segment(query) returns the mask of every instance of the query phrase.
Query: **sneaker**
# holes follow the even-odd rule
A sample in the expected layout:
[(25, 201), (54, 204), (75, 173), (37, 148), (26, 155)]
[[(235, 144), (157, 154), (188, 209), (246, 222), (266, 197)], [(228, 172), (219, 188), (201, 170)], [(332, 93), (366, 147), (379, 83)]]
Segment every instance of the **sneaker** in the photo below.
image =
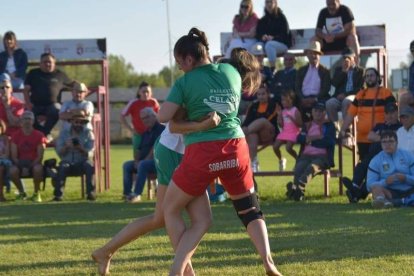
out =
[(251, 168), (253, 172), (258, 172), (259, 170), (259, 163), (257, 159), (255, 159), (251, 161)]
[(139, 195), (133, 195), (129, 197), (128, 200), (129, 203), (136, 203), (141, 202), (141, 196)]
[(16, 195), (16, 199), (17, 201), (21, 200), (25, 200), (27, 199), (27, 195), (24, 191), (23, 193), (20, 193)]
[(42, 202), (42, 199), (40, 193), (38, 192), (39, 193), (34, 193), (31, 199), (33, 202), (37, 202), (38, 203)]
[(358, 197), (357, 197), (353, 194), (351, 190), (346, 190), (346, 192), (345, 192), (347, 197), (349, 201), (349, 203), (358, 203), (359, 200)]
[(393, 207), (393, 204), (382, 196), (378, 196), (377, 198), (373, 199), (372, 204), (373, 208), (378, 209), (390, 208)]
[(287, 162), (286, 158), (281, 158), (279, 161), (279, 171), (285, 171), (286, 169)]
[(96, 195), (93, 193), (89, 193), (91, 194), (88, 194), (86, 199), (89, 201), (95, 201), (96, 199)]
[(56, 196), (51, 200), (57, 202), (58, 202), (62, 201), (62, 197), (56, 197)]
[(295, 191), (295, 187), (294, 189), (293, 184), (292, 182), (288, 182), (286, 185), (286, 190), (287, 188), (286, 195), (288, 199), (293, 199), (293, 195)]
[(293, 199), (296, 201), (303, 201), (304, 199), (304, 191), (298, 187), (297, 187), (294, 192), (293, 195)]

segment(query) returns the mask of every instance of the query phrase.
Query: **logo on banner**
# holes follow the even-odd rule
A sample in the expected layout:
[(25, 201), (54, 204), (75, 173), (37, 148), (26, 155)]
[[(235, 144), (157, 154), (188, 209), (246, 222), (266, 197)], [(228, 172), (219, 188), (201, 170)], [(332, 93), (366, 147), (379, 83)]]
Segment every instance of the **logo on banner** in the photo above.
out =
[(44, 44), (44, 53), (46, 53), (50, 54), (52, 52), (51, 49), (50, 45), (46, 44), (45, 46)]
[(82, 44), (78, 44), (76, 48), (76, 51), (78, 55), (82, 55), (84, 52), (84, 48)]

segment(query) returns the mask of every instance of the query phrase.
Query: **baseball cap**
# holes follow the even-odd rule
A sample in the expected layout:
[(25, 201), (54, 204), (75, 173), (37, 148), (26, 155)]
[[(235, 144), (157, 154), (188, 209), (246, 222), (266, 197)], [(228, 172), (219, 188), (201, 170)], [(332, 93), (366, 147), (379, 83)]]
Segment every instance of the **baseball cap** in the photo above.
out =
[(88, 90), (87, 86), (83, 83), (75, 82), (73, 86), (73, 90), (83, 92), (87, 92)]
[(408, 107), (404, 107), (400, 112), (400, 116), (414, 116), (414, 109), (412, 107), (406, 106)]
[(311, 107), (314, 109), (322, 110), (325, 111), (326, 109), (325, 104), (321, 102), (317, 102)]
[(7, 73), (3, 73), (1, 74), (0, 75), (0, 82), (7, 81), (11, 82), (10, 81), (11, 79), (10, 77)]
[(354, 50), (353, 50), (350, 48), (345, 48), (342, 53), (342, 57), (355, 57), (355, 53)]
[(396, 103), (389, 103), (387, 105), (386, 103), (384, 110), (385, 110), (385, 114), (386, 113), (396, 112), (398, 109), (398, 105), (397, 107)]
[(34, 113), (28, 110), (27, 110), (25, 111), (24, 111), (21, 117), (23, 119), (30, 119), (34, 120), (35, 118)]

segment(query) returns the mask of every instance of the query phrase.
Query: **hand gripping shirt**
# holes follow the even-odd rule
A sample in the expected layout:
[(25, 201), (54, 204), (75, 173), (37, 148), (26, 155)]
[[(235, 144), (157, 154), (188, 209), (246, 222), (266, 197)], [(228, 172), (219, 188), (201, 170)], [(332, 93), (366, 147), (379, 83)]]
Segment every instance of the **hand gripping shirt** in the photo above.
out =
[(221, 118), (221, 122), (217, 127), (204, 131), (189, 133), (184, 136), (184, 141), (186, 145), (201, 142), (238, 138), (245, 137), (240, 126), (240, 121), (237, 116), (241, 94), (241, 78), (238, 72), (231, 64), (209, 64), (200, 66), (188, 72), (183, 76), (177, 80), (165, 101), (171, 102), (184, 107), (187, 111), (188, 120), (198, 121), (204, 118), (209, 112), (216, 111)]

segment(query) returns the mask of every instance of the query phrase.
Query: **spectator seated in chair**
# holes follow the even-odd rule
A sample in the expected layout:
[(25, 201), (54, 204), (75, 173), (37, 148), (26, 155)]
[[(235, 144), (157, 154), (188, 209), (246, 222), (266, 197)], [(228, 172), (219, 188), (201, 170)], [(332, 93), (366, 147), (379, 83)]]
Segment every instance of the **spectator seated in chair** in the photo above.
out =
[(11, 137), (11, 159), (13, 163), (12, 167), (10, 169), (10, 178), (17, 188), (19, 192), (17, 199), (26, 199), (26, 194), (25, 189), (20, 178), (23, 177), (33, 177), (34, 187), (34, 193), (31, 199), (35, 202), (41, 202), (42, 200), (40, 192), (40, 185), (43, 180), (43, 169), (42, 162), (46, 141), (46, 139), (42, 132), (35, 130), (33, 126), (35, 118), (33, 112), (26, 110), (21, 117), (21, 129)]
[(88, 90), (87, 86), (83, 83), (78, 82), (74, 82), (72, 92), (72, 99), (67, 101), (63, 102), (59, 115), (59, 119), (63, 121), (62, 124), (62, 128), (70, 128), (70, 121), (73, 115), (82, 115), (87, 117), (88, 121), (86, 127), (93, 130), (92, 123), (92, 119), (94, 112), (94, 107), (92, 102), (84, 99), (87, 96)]
[(312, 111), (312, 121), (305, 124), (300, 134), (298, 135), (297, 142), (301, 144), (301, 150), (298, 158), (297, 158), (294, 170), (294, 181), (287, 184), (287, 197), (296, 201), (300, 201), (304, 199), (305, 188), (317, 174), (334, 166), (335, 132), (334, 123), (325, 120), (326, 115), (325, 104), (318, 102), (314, 104)]
[(89, 122), (89, 117), (80, 114), (76, 114), (71, 117), (69, 129), (65, 128), (61, 130), (59, 137), (57, 139), (55, 148), (57, 153), (61, 160), (57, 169), (57, 174), (52, 179), (54, 186), (54, 201), (61, 201), (67, 176), (74, 175), (85, 175), (86, 181), (86, 185), (87, 199), (92, 201), (96, 199), (95, 183), (93, 182), (94, 170), (93, 158), (94, 152), (94, 136), (92, 130), (86, 127)]
[(366, 177), (369, 164), (373, 157), (379, 153), (382, 150), (380, 140), (381, 133), (385, 131), (390, 130), (395, 132), (402, 126), (398, 119), (398, 108), (396, 103), (390, 103), (385, 106), (385, 119), (384, 123), (379, 123), (372, 129), (368, 135), (368, 138), (371, 142), (368, 155), (358, 163), (354, 169), (353, 177), (352, 180), (347, 177), (343, 177), (342, 182), (347, 189), (346, 194), (348, 198), (350, 203), (357, 203), (361, 199), (365, 199), (369, 194), (366, 187)]
[(408, 151), (398, 148), (398, 139), (396, 133), (393, 131), (384, 131), (381, 135), (381, 141), (382, 151), (371, 160), (369, 167), (367, 177), (367, 188), (372, 194), (372, 203), (373, 207), (379, 209), (386, 208), (390, 208), (394, 206), (409, 205), (413, 203), (413, 199), (411, 196), (414, 192), (414, 156)]
[[(141, 201), (141, 195), (147, 179), (147, 175), (151, 173), (156, 173), (155, 162), (154, 160), (153, 149), (155, 143), (161, 134), (165, 127), (164, 125), (160, 124), (157, 120), (155, 111), (150, 107), (146, 107), (140, 111), (140, 118), (147, 128), (147, 130), (142, 134), (141, 141), (137, 150), (134, 160), (126, 161), (123, 165), (123, 184), (124, 188), (123, 192), (123, 196), (127, 202), (134, 203)], [(137, 173), (134, 190), (132, 192), (133, 184), (133, 174)]]
[(266, 86), (262, 84), (256, 94), (257, 96), (257, 101), (253, 102), (248, 108), (246, 117), (242, 125), (242, 128), (246, 138), (249, 148), (249, 152), (253, 171), (258, 171), (257, 148), (260, 144), (265, 146), (273, 144), (274, 139), (279, 132), (277, 125), (277, 112), (276, 108), (277, 104), (271, 99), (269, 91)]

